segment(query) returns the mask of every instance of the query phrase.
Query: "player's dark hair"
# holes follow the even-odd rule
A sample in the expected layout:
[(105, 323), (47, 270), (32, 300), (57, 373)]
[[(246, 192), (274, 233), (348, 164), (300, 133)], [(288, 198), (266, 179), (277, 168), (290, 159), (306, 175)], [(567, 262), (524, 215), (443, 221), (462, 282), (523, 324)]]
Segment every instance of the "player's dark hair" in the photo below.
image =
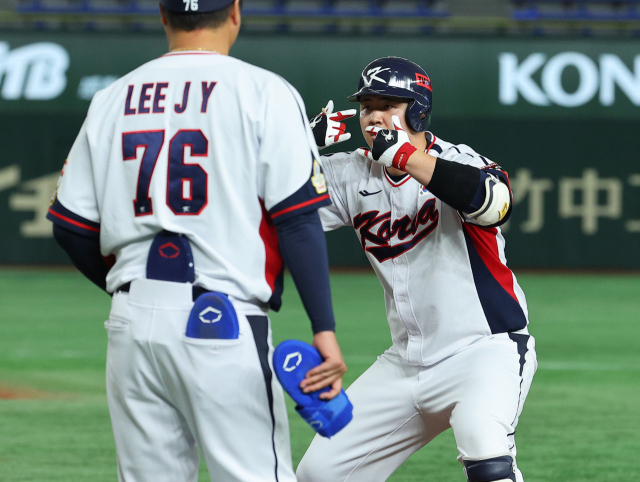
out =
[[(182, 12), (175, 12), (169, 11), (161, 7), (166, 16), (168, 24), (173, 30), (178, 30), (190, 32), (195, 30), (209, 28), (216, 28), (224, 24), (229, 17), (234, 6), (235, 2), (230, 5), (219, 10), (211, 12), (200, 13)], [(243, 5), (243, 0), (239, 0), (240, 10)]]

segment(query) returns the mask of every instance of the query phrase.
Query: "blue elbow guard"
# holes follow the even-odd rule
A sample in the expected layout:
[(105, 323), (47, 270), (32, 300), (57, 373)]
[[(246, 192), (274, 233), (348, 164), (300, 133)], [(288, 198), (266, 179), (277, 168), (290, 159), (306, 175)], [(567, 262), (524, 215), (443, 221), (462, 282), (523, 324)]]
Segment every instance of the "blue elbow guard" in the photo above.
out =
[(307, 423), (320, 435), (329, 438), (337, 433), (351, 421), (353, 407), (343, 389), (337, 397), (327, 401), (319, 399), (320, 394), (330, 390), (330, 386), (312, 393), (303, 393), (299, 386), (308, 371), (322, 363), (322, 358), (317, 349), (304, 342), (296, 340), (288, 340), (279, 344), (274, 351), (273, 358), (274, 370), (278, 379), (285, 390), (297, 404), (296, 410)]

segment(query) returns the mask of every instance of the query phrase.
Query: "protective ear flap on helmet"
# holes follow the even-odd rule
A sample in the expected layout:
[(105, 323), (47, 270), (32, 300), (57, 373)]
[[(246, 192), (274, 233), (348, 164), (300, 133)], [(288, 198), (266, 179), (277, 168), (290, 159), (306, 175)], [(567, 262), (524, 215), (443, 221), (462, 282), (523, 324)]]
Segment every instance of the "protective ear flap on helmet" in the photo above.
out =
[(406, 116), (406, 122), (411, 129), (417, 132), (422, 132), (426, 131), (431, 121), (432, 97), (432, 88), (431, 81), (426, 72), (417, 64), (406, 59), (398, 57), (385, 57), (376, 60), (367, 65), (363, 71), (358, 86), (358, 91), (346, 100), (353, 102), (359, 102), (364, 95), (380, 95), (405, 99), (409, 100)]
[(431, 122), (431, 103), (427, 106), (420, 105), (415, 99), (407, 108), (406, 119), (408, 125), (416, 132), (423, 132), (427, 130)]

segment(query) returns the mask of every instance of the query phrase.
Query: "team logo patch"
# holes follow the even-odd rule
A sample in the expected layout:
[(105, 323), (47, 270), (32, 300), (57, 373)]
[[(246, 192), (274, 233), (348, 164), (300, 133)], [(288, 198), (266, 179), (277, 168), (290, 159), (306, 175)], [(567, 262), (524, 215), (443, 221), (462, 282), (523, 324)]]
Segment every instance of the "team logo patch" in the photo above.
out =
[(418, 73), (416, 73), (416, 84), (423, 87), (428, 89), (428, 90), (432, 91), (432, 88), (430, 79), (426, 76), (422, 74)]
[(59, 178), (55, 189), (50, 202), (50, 205), (53, 205), (57, 199), (57, 197), (62, 180), (68, 160), (69, 159), (66, 159), (64, 164)]
[(158, 248), (158, 253), (164, 258), (173, 259), (177, 257), (180, 253), (180, 249), (174, 244), (170, 242), (168, 242)]
[(363, 76), (363, 80), (366, 87), (370, 87), (374, 80), (385, 84), (389, 83), (385, 79), (378, 77), (378, 73), (379, 74), (386, 71), (390, 71), (392, 69), (388, 68), (376, 67), (369, 70), (366, 75), (370, 78), (367, 78)]
[(327, 186), (325, 177), (318, 161), (314, 159), (313, 166), (313, 174), (311, 178), (311, 182), (315, 189), (318, 194), (323, 194), (327, 192)]

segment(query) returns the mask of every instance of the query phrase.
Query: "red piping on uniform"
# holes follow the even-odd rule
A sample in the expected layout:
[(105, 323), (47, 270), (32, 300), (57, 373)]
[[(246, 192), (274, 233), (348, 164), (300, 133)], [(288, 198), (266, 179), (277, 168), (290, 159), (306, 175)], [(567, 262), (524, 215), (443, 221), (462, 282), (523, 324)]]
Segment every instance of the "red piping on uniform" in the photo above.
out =
[(65, 216), (54, 211), (53, 211), (51, 207), (48, 212), (54, 216), (58, 217), (64, 221), (79, 227), (95, 232), (100, 232), (100, 228), (95, 228), (79, 222)]
[(384, 170), (385, 177), (390, 184), (395, 187), (398, 187), (402, 185), (411, 179), (411, 176), (407, 174), (406, 178), (399, 183), (396, 184), (389, 176), (387, 172), (386, 168), (382, 169)]
[(265, 261), (265, 278), (271, 290), (273, 294), (275, 290), (275, 283), (278, 276), (283, 268), (283, 262), (280, 254), (278, 236), (275, 228), (262, 200), (259, 199), (262, 211), (262, 217), (259, 229), (259, 233), (264, 245), (266, 258)]
[(436, 136), (432, 134), (433, 138), (432, 142), (430, 144), (426, 150), (425, 153), (429, 154), (428, 153), (433, 146), (436, 140)]
[(484, 228), (463, 222), (463, 228), (471, 240), (478, 254), (491, 274), (511, 297), (517, 302), (519, 302), (514, 290), (513, 274), (509, 268), (503, 264), (500, 258), (497, 240), (497, 228)]
[(307, 202), (300, 203), (280, 211), (271, 215), (272, 219), (284, 214), (307, 206), (330, 198), (329, 194), (324, 195), (318, 198), (306, 201)]

